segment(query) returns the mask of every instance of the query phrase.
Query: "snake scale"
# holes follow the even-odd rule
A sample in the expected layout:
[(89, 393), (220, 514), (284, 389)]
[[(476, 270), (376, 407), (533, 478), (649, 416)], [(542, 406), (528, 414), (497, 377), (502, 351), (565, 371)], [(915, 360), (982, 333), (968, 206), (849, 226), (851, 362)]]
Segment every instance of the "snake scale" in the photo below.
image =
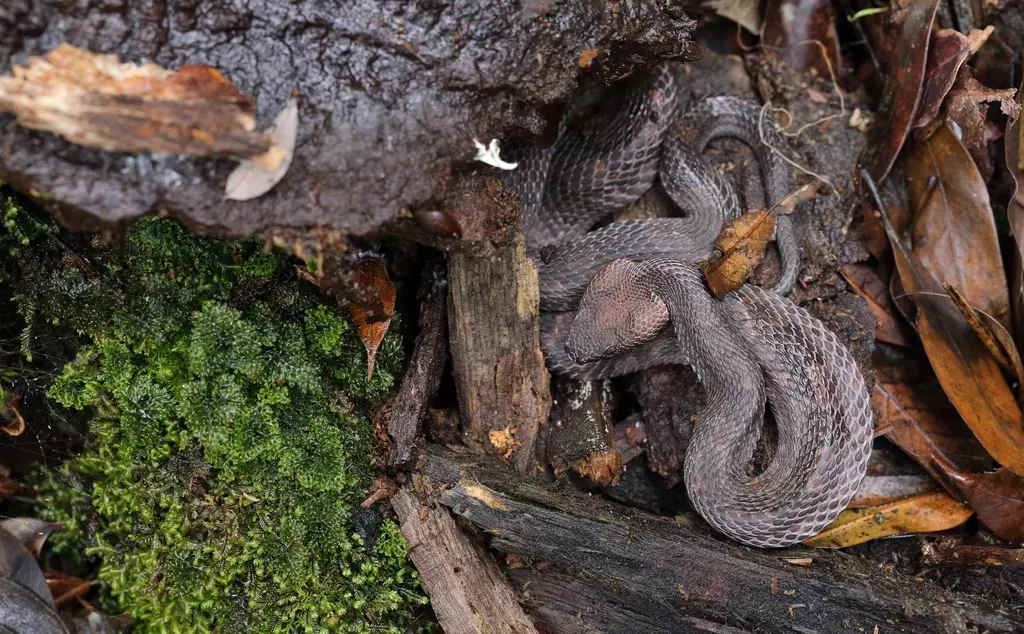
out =
[[(526, 147), (512, 150), (520, 166), (503, 180), (521, 195), (527, 248), (539, 269), (542, 345), (551, 372), (581, 379), (609, 378), (664, 364), (692, 365), (707, 395), (685, 458), (684, 481), (693, 507), (717, 530), (740, 543), (767, 548), (792, 545), (820, 532), (847, 506), (865, 474), (874, 426), (864, 379), (847, 349), (820, 321), (785, 297), (797, 277), (799, 254), (788, 216), (777, 217), (776, 242), (782, 264), (779, 282), (770, 290), (747, 284), (718, 301), (708, 292), (699, 264), (713, 253), (713, 243), (725, 222), (739, 214), (738, 200), (726, 179), (702, 156), (714, 138), (736, 137), (754, 149), (769, 205), (789, 190), (785, 168), (762, 141), (773, 125), (758, 126), (761, 109), (756, 103), (725, 95), (686, 100), (677, 62), (665, 62), (616, 84), (613, 96), (589, 97), (600, 106), (584, 123), (564, 115), (554, 144), (549, 148)], [(602, 223), (613, 213), (648, 193), (656, 183), (680, 211), (674, 217)], [(753, 466), (768, 404), (777, 424), (777, 441), (766, 465)]]

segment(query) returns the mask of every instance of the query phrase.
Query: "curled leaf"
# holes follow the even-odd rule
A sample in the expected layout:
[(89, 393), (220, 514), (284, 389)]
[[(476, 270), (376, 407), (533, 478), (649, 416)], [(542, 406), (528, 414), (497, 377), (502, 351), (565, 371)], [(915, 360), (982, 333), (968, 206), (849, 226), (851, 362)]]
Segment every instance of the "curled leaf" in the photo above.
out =
[(971, 509), (959, 503), (943, 491), (915, 496), (888, 504), (862, 509), (845, 510), (832, 524), (816, 536), (804, 541), (805, 545), (824, 548), (842, 548), (884, 537), (901, 534), (942, 531), (958, 526), (967, 520), (973, 513)]
[(725, 226), (715, 242), (716, 249), (721, 253), (721, 257), (703, 266), (709, 289), (720, 299), (741, 286), (763, 260), (768, 243), (775, 234), (775, 216), (773, 212), (760, 210), (739, 216)]
[(62, 525), (48, 522), (35, 518), (17, 517), (0, 521), (0, 528), (6, 530), (23, 544), (35, 558), (39, 558), (41, 549), (47, 538), (52, 532)]
[(284, 152), (284, 156), (278, 165), (272, 169), (267, 169), (258, 161), (242, 161), (229, 175), (225, 188), (225, 199), (243, 201), (259, 197), (267, 192), (280, 181), (288, 170), (294, 154), (298, 125), (298, 102), (293, 96), (276, 118), (273, 125), (268, 132), (276, 147)]
[(1004, 539), (1017, 542), (1024, 542), (1024, 478), (1004, 468), (984, 473), (968, 473), (957, 468), (940, 454), (932, 457), (933, 461), (946, 477), (946, 485), (958, 489), (978, 515), (979, 519), (994, 533)]

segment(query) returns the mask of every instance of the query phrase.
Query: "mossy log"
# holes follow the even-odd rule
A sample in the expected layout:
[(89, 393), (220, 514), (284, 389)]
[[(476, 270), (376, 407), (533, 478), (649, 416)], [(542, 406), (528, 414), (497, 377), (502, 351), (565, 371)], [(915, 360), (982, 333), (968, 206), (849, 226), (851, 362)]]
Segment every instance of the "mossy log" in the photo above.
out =
[(920, 581), (842, 552), (802, 548), (768, 551), (738, 545), (712, 533), (697, 516), (661, 517), (615, 505), (565, 487), (521, 478), (495, 459), (460, 454), (432, 445), (421, 459), (420, 470), (428, 479), (448, 488), (439, 495), (440, 503), (490, 537), (490, 546), (501, 553), (514, 554), (526, 565), (507, 571), (539, 630), (554, 633), (614, 632), (620, 634), (663, 632), (774, 632), (962, 634), (968, 632), (1010, 633), (1024, 631), (1024, 613), (998, 609), (982, 599), (941, 589), (931, 582)]

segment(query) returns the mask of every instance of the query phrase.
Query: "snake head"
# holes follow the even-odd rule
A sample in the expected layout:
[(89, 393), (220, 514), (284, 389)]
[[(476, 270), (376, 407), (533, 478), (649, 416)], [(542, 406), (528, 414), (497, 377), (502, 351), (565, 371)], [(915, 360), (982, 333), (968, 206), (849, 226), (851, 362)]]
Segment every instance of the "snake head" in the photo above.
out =
[(621, 354), (656, 337), (669, 320), (669, 312), (667, 306), (646, 281), (642, 268), (630, 260), (620, 259), (605, 264), (592, 278), (582, 299), (569, 331), (565, 345), (566, 352), (575, 363), (584, 363)]

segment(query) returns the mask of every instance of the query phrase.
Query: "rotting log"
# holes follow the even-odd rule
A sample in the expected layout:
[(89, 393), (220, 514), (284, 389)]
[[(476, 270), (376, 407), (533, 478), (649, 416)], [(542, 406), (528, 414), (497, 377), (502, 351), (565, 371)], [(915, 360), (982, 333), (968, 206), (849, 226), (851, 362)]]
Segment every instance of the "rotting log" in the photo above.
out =
[(234, 161), (103, 152), (74, 145), (57, 136), (18, 127), (11, 115), (0, 114), (0, 178), (37, 197), (73, 229), (115, 233), (142, 214), (162, 212), (181, 219), (198, 232), (244, 238), (276, 232), (334, 231), (341, 235), (367, 236), (408, 206), (416, 211), (444, 198), (453, 164), (468, 164), (476, 154), (473, 140), (541, 135), (549, 120), (542, 111), (567, 100), (583, 71), (604, 82), (664, 57), (696, 59), (700, 52), (689, 37), (695, 25), (678, 3), (655, 0), (624, 0), (614, 3), (500, 0), (495, 2), (376, 0), (281, 2), (270, 0), (189, 0), (184, 2), (119, 0), (80, 3), (0, 1), (0, 74), (65, 42), (95, 53), (115, 54), (123, 62), (151, 61), (169, 70), (188, 65), (210, 65), (256, 101), (257, 129), (265, 129), (294, 93), (299, 95), (299, 127), (295, 158), (283, 182), (263, 196), (246, 202), (223, 201), (225, 183)]
[(550, 382), (539, 343), (539, 292), (537, 270), (527, 255), (522, 234), (517, 228), (506, 243), (485, 256), (456, 252), (449, 254), (449, 335), (453, 377), (456, 385), (463, 424), (464, 442), (469, 446), (511, 460), (520, 473), (529, 473), (537, 467), (535, 451), (539, 427), (548, 417), (551, 405)]
[(929, 581), (919, 581), (842, 552), (802, 548), (768, 551), (744, 547), (712, 533), (697, 516), (666, 518), (622, 507), (562, 486), (520, 478), (499, 462), (480, 456), (460, 455), (433, 445), (423, 455), (419, 468), (424, 477), (447, 487), (439, 501), (462, 519), (491, 537), (490, 546), (500, 552), (518, 555), (534, 567), (508, 571), (537, 627), (550, 633), (614, 632), (618, 634), (665, 632), (791, 632), (832, 634), (842, 632), (893, 632), (929, 634), (958, 634), (969, 632), (1007, 633), (1024, 631), (1024, 610), (1000, 609), (980, 598), (944, 590)]
[(444, 506), (423, 503), (410, 487), (403, 487), (390, 501), (399, 519), (402, 534), (407, 543), (410, 556), (419, 573), (421, 582), (431, 601), (432, 608), (446, 634), (536, 634), (536, 629), (517, 601), (517, 595), (492, 557), (459, 529), (454, 518)]

